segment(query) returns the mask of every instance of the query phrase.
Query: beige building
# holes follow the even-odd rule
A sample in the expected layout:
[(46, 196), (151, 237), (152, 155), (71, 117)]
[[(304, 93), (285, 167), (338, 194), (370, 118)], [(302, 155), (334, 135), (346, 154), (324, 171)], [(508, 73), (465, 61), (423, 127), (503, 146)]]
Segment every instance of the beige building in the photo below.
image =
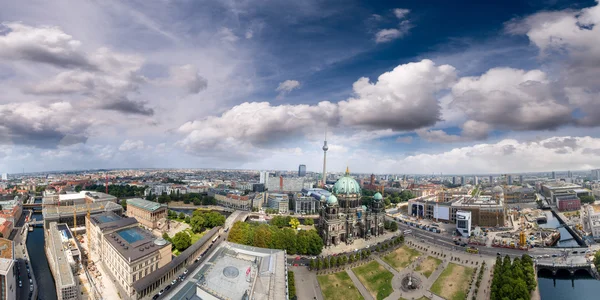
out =
[(127, 208), (126, 212), (128, 217), (132, 217), (136, 219), (139, 223), (151, 229), (159, 228), (163, 223), (164, 225), (164, 221), (161, 222), (162, 219), (166, 219), (168, 210), (166, 205), (162, 205), (156, 202), (148, 201), (143, 199), (137, 198), (127, 199)]
[(109, 212), (93, 216), (86, 220), (87, 229), (90, 234), (90, 243), (94, 249), (99, 245), (97, 252), (104, 267), (117, 285), (125, 299), (137, 299), (137, 294), (132, 284), (171, 262), (172, 256), (170, 243), (164, 239), (154, 237), (151, 232), (143, 228), (132, 218), (123, 218), (113, 213)]
[(80, 292), (78, 283), (79, 279), (74, 276), (73, 272), (78, 269), (76, 258), (78, 261), (80, 257), (79, 250), (72, 237), (72, 235), (66, 224), (59, 224), (51, 222), (45, 236), (45, 249), (51, 271), (54, 278), (57, 295), (57, 299), (62, 300), (75, 300), (80, 299)]
[(16, 293), (18, 286), (15, 267), (14, 246), (13, 242), (11, 240), (0, 238), (0, 300), (9, 300), (16, 299)]

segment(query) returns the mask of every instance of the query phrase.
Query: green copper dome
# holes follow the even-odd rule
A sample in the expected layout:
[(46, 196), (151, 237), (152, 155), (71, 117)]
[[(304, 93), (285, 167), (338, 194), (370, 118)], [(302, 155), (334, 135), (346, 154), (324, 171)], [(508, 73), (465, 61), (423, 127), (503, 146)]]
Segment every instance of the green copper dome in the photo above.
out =
[(378, 192), (375, 195), (374, 193), (373, 199), (378, 201), (383, 200), (382, 194)]
[(327, 202), (326, 200), (327, 205), (334, 205), (338, 203), (337, 197), (336, 197), (332, 194), (327, 198)]
[(359, 184), (354, 178), (350, 177), (349, 171), (347, 168), (345, 176), (339, 179), (334, 185), (333, 190), (334, 194), (360, 194), (361, 192), (360, 186)]

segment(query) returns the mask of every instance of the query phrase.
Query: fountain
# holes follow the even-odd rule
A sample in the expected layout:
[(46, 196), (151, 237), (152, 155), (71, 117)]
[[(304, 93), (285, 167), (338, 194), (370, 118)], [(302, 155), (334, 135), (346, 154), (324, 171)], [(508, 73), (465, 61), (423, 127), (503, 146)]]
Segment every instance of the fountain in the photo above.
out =
[(403, 291), (408, 292), (414, 291), (420, 289), (422, 285), (421, 286), (421, 281), (419, 277), (412, 274), (407, 274), (401, 281), (401, 287)]

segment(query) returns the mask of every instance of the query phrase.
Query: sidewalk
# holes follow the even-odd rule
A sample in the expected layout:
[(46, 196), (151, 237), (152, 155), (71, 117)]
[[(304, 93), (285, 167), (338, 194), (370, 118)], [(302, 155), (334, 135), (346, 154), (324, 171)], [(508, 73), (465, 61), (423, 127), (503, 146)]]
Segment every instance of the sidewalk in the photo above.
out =
[(374, 300), (374, 299), (370, 293), (360, 281), (356, 276), (351, 269), (346, 269), (346, 271), (349, 276), (365, 300)]

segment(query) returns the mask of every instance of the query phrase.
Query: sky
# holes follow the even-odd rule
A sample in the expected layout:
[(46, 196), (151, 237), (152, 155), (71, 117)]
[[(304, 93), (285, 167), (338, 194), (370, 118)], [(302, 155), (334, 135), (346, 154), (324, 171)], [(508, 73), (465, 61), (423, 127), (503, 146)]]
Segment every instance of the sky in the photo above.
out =
[(220, 168), (292, 170), (304, 163), (309, 171), (321, 171), (323, 139), (328, 139), (328, 171), (341, 172), (348, 166), (352, 172), (386, 174), (478, 174), (600, 169), (600, 5), (595, 1), (538, 0), (466, 1), (245, 0), (201, 1), (16, 1), (0, 0), (0, 173), (107, 168)]

